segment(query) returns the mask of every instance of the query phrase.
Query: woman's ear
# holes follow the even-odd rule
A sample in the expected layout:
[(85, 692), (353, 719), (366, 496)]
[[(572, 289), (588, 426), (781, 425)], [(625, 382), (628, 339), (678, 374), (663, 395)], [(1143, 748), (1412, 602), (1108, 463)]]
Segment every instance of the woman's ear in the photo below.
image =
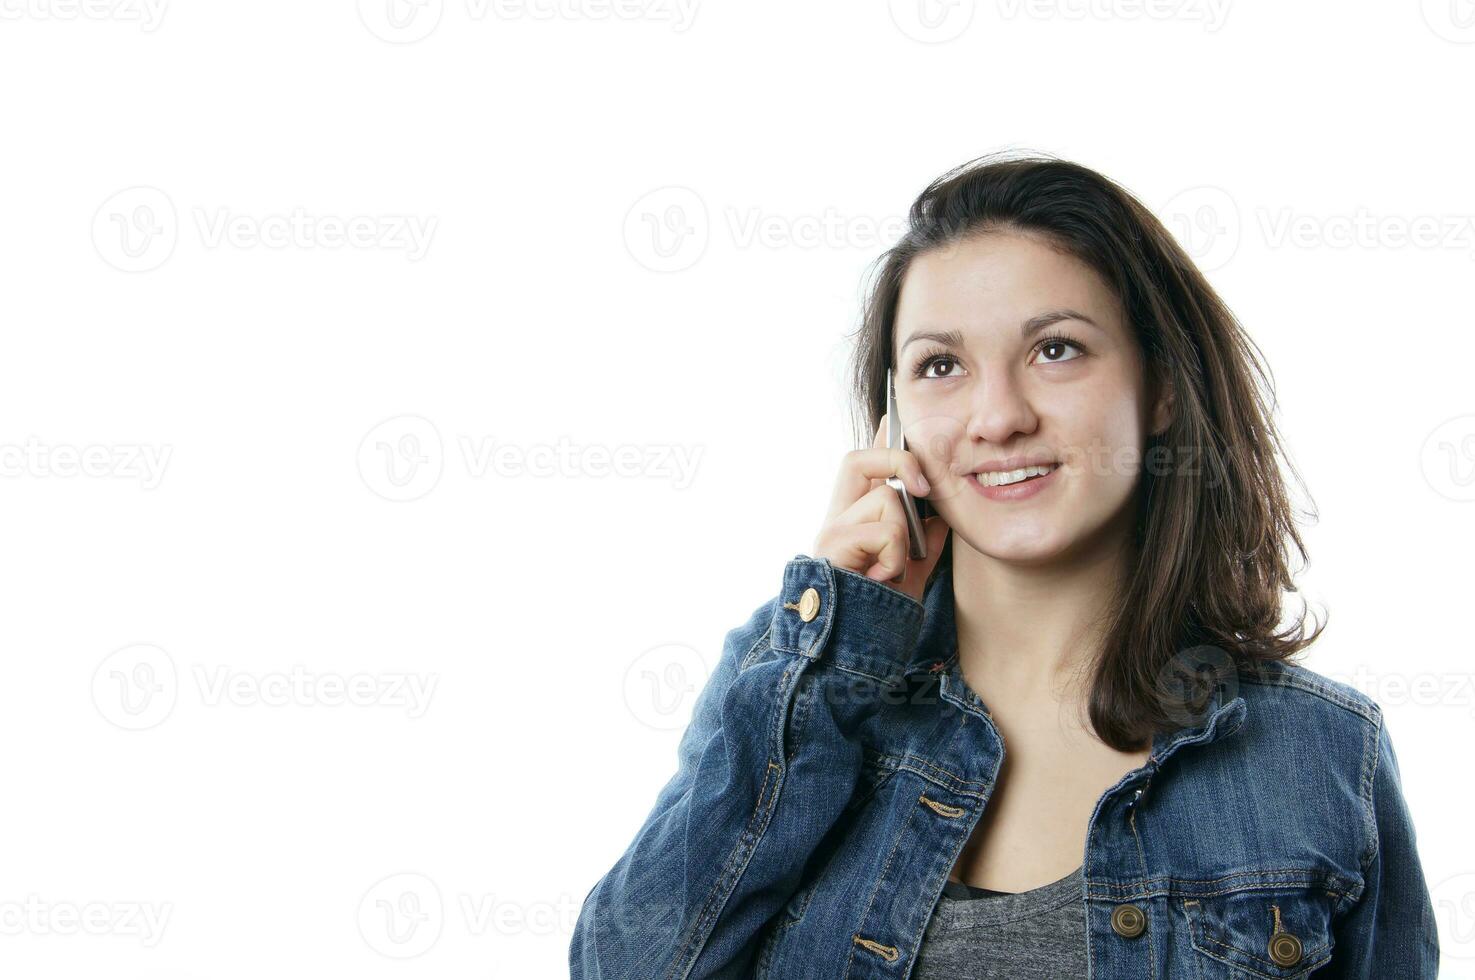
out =
[(1175, 404), (1175, 391), (1170, 381), (1161, 381), (1156, 386), (1158, 394), (1153, 410), (1150, 431), (1153, 436), (1158, 436), (1167, 430), (1173, 420)]

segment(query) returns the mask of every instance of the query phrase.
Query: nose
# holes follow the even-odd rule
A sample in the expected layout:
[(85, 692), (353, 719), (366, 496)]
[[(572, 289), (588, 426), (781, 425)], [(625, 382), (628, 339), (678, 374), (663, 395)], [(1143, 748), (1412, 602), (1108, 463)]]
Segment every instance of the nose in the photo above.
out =
[(1006, 365), (1001, 364), (980, 375), (970, 397), (967, 435), (973, 442), (986, 442), (1004, 446), (1017, 434), (1031, 434), (1039, 422), (1026, 395)]

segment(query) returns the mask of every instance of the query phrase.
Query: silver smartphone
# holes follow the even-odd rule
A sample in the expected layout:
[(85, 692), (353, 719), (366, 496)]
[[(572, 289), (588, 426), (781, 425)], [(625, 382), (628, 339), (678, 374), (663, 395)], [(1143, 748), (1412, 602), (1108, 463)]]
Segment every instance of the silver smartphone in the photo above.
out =
[[(898, 493), (907, 524), (910, 559), (919, 560), (927, 557), (923, 520), (927, 512), (926, 501), (915, 498), (910, 494), (901, 478), (893, 476), (886, 479), (886, 483)], [(888, 368), (886, 376), (886, 447), (905, 449), (906, 445), (903, 426), (897, 408), (892, 370)], [(900, 581), (903, 576), (899, 575), (891, 581)]]

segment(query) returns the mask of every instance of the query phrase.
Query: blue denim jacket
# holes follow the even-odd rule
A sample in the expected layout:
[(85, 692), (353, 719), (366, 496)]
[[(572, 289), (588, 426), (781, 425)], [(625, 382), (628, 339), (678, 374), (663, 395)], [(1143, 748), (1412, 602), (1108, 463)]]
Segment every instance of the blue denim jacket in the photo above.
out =
[[(623, 856), (586, 894), (569, 953), (574, 980), (908, 978), (944, 882), (987, 805), (1004, 757), (1004, 744), (985, 703), (964, 684), (957, 659), (950, 568), (940, 567), (922, 604), (885, 584), (800, 554), (785, 566), (782, 590), (726, 636), (720, 661), (699, 696), (678, 750), (678, 767)], [(1439, 953), (1435, 921), (1390, 737), (1375, 700), (1299, 665), (1224, 670), (1209, 704), (1173, 733), (1156, 735), (1148, 764), (1126, 774), (1099, 799), (1089, 820), (1083, 867), (1090, 978), (1358, 978), (1420, 980), (1436, 978)]]

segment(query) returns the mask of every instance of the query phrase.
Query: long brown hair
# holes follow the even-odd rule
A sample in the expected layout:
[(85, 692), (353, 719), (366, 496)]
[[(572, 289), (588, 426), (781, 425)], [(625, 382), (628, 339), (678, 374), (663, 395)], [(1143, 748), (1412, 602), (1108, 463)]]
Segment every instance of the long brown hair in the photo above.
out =
[[(852, 363), (856, 445), (868, 448), (885, 410), (885, 376), (892, 359), (897, 301), (910, 262), (919, 254), (989, 230), (1016, 230), (1038, 235), (1091, 267), (1114, 289), (1144, 354), (1150, 391), (1171, 386), (1173, 420), (1164, 432), (1148, 437), (1144, 461), (1191, 452), (1197, 465), (1143, 468), (1135, 522), (1133, 569), (1113, 601), (1091, 687), (1088, 716), (1099, 738), (1120, 751), (1132, 750), (1157, 731), (1172, 732), (1183, 724), (1180, 706), (1165, 703), (1162, 680), (1185, 648), (1219, 648), (1231, 658), (1230, 669), (1289, 658), (1319, 637), (1325, 621), (1307, 636), (1305, 611), (1281, 629), (1283, 593), (1297, 591), (1288, 562), (1290, 546), (1307, 559), (1282, 479), (1281, 459), (1301, 483), (1283, 448), (1272, 417), (1275, 390), (1261, 353), (1191, 259), (1157, 218), (1124, 188), (1089, 168), (1044, 154), (981, 156), (938, 177), (912, 203), (905, 235), (877, 260), (880, 269), (869, 287)], [(950, 534), (933, 576), (952, 558)]]

